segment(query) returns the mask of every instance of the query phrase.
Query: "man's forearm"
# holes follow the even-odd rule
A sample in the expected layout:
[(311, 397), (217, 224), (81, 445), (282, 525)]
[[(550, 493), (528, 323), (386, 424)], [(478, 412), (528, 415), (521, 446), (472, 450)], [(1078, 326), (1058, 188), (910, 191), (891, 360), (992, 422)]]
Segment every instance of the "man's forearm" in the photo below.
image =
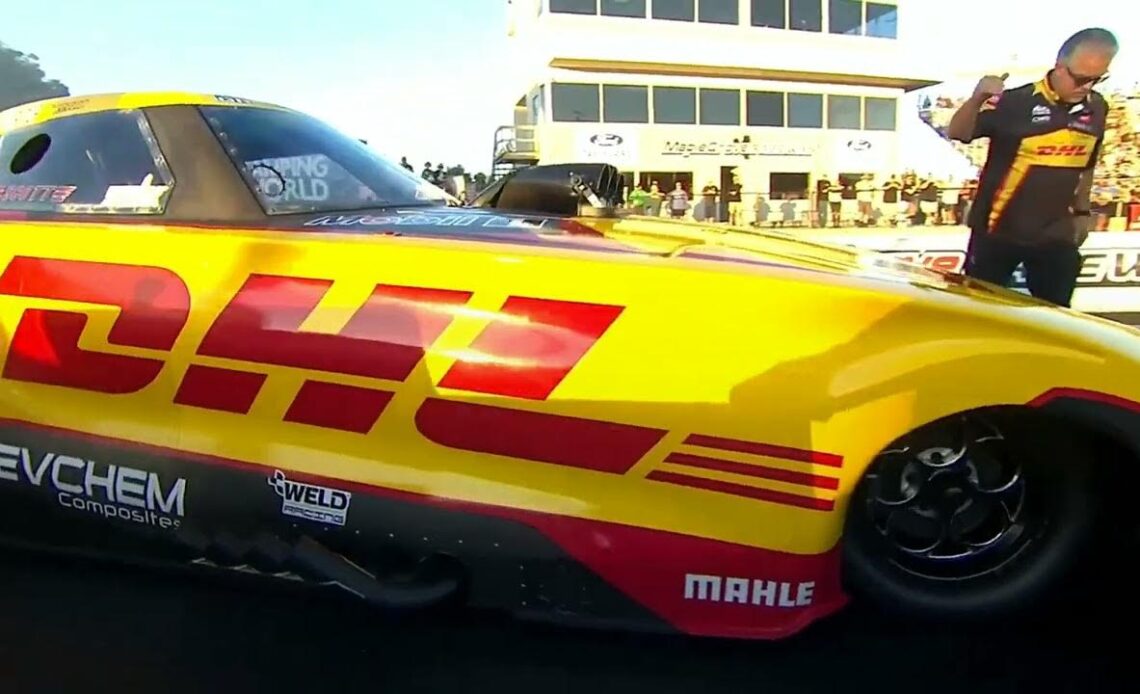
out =
[(982, 97), (974, 96), (962, 104), (952, 117), (947, 129), (947, 134), (949, 138), (969, 143), (973, 136), (979, 112), (986, 99)]

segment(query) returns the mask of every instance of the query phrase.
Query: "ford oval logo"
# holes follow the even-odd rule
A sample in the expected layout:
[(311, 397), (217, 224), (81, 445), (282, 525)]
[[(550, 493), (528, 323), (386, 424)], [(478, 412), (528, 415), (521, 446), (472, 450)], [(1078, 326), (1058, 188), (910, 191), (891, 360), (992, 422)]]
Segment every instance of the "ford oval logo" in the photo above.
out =
[(599, 134), (591, 136), (590, 141), (592, 144), (603, 147), (617, 146), (623, 143), (623, 138), (618, 135), (610, 133), (605, 134)]
[(872, 146), (871, 142), (864, 139), (862, 140), (850, 140), (847, 144), (849, 148), (854, 151), (864, 151), (869, 150)]

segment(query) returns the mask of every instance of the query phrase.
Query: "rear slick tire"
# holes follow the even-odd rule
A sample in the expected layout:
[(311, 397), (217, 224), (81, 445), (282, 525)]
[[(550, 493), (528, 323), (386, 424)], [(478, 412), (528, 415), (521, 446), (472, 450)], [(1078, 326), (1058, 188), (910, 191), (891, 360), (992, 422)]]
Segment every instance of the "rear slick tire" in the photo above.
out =
[[(875, 460), (854, 492), (846, 523), (843, 551), (843, 574), (846, 587), (858, 599), (867, 599), (888, 613), (921, 620), (978, 622), (1019, 617), (1057, 595), (1058, 589), (1078, 568), (1093, 537), (1098, 509), (1093, 461), (1080, 440), (1054, 425), (1014, 419), (1001, 423), (969, 415), (927, 426), (888, 449)], [(974, 508), (994, 506), (993, 498), (1001, 498), (992, 526), (979, 523), (980, 532), (965, 543), (971, 525), (961, 520), (971, 492), (980, 500)], [(1004, 516), (1009, 519), (1005, 536), (993, 541)], [(951, 548), (946, 551), (927, 551), (937, 541)], [(970, 556), (966, 550), (983, 543), (984, 551)], [(995, 464), (1006, 473), (990, 473), (983, 470)], [(950, 523), (937, 514), (952, 508)], [(947, 445), (957, 435), (959, 443)]]

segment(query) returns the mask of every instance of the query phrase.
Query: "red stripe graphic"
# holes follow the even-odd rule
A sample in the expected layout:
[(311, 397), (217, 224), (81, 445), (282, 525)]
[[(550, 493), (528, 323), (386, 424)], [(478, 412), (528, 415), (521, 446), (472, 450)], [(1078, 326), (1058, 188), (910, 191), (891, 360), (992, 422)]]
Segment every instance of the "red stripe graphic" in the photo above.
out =
[(471, 292), (380, 285), (338, 334), (304, 332), (299, 329), (332, 285), (329, 280), (252, 275), (210, 328), (199, 349), (199, 354), (343, 374), (401, 381), (406, 379), (422, 358), (426, 347), (433, 343), (453, 319), (450, 307), (467, 303)]
[(615, 474), (625, 474), (665, 435), (666, 431), (611, 422), (524, 411), (434, 398), (429, 398), (418, 409), (415, 420), (418, 430), (428, 440), (446, 447)]
[(242, 414), (247, 414), (252, 406), (266, 378), (266, 375), (197, 365), (191, 365), (188, 369), (174, 399), (175, 403), (203, 408)]
[(755, 442), (694, 434), (686, 437), (685, 444), (697, 446), (783, 459), (842, 468), (843, 459), (840, 455)]
[(839, 486), (839, 480), (836, 478), (738, 462), (681, 453), (671, 453), (664, 462), (753, 477), (825, 489), (836, 490)]
[(284, 417), (285, 421), (307, 424), (319, 427), (364, 434), (369, 432), (395, 394), (390, 392), (315, 381), (306, 381)]
[(1069, 388), (1055, 388), (1044, 393), (1027, 404), (1031, 407), (1043, 407), (1057, 400), (1068, 399), (1086, 400), (1100, 403), (1135, 412), (1140, 413), (1140, 403), (1136, 402), (1114, 395), (1081, 389)]
[(457, 361), (440, 381), (440, 387), (539, 400), (546, 399), (621, 314), (623, 307), (510, 296), (499, 311), (505, 318), (495, 320), (477, 336), (470, 348), (478, 357), (472, 361)]
[(652, 471), (646, 478), (650, 480), (668, 483), (765, 501), (815, 510), (830, 511), (834, 509), (834, 501), (826, 499), (819, 499), (766, 489), (753, 487), (726, 482), (661, 471)]

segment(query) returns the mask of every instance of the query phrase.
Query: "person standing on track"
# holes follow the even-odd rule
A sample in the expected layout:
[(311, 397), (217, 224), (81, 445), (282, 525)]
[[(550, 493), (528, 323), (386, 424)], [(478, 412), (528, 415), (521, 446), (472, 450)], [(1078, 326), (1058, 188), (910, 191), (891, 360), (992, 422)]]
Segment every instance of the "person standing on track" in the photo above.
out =
[(971, 231), (965, 266), (967, 276), (1004, 286), (1009, 284), (1018, 266), (1023, 264), (1030, 294), (1068, 308), (1082, 264), (1080, 249), (1089, 231), (1093, 174), (1102, 148), (1108, 109), (1106, 99), (1092, 88), (1104, 80), (1119, 47), (1115, 36), (1105, 29), (1091, 28), (1074, 33), (1061, 47), (1054, 67), (1039, 81), (1006, 90), (1007, 75), (982, 77), (971, 96), (955, 113), (948, 128), (949, 138), (968, 143), (979, 138), (990, 138), (987, 158), (967, 223)]

